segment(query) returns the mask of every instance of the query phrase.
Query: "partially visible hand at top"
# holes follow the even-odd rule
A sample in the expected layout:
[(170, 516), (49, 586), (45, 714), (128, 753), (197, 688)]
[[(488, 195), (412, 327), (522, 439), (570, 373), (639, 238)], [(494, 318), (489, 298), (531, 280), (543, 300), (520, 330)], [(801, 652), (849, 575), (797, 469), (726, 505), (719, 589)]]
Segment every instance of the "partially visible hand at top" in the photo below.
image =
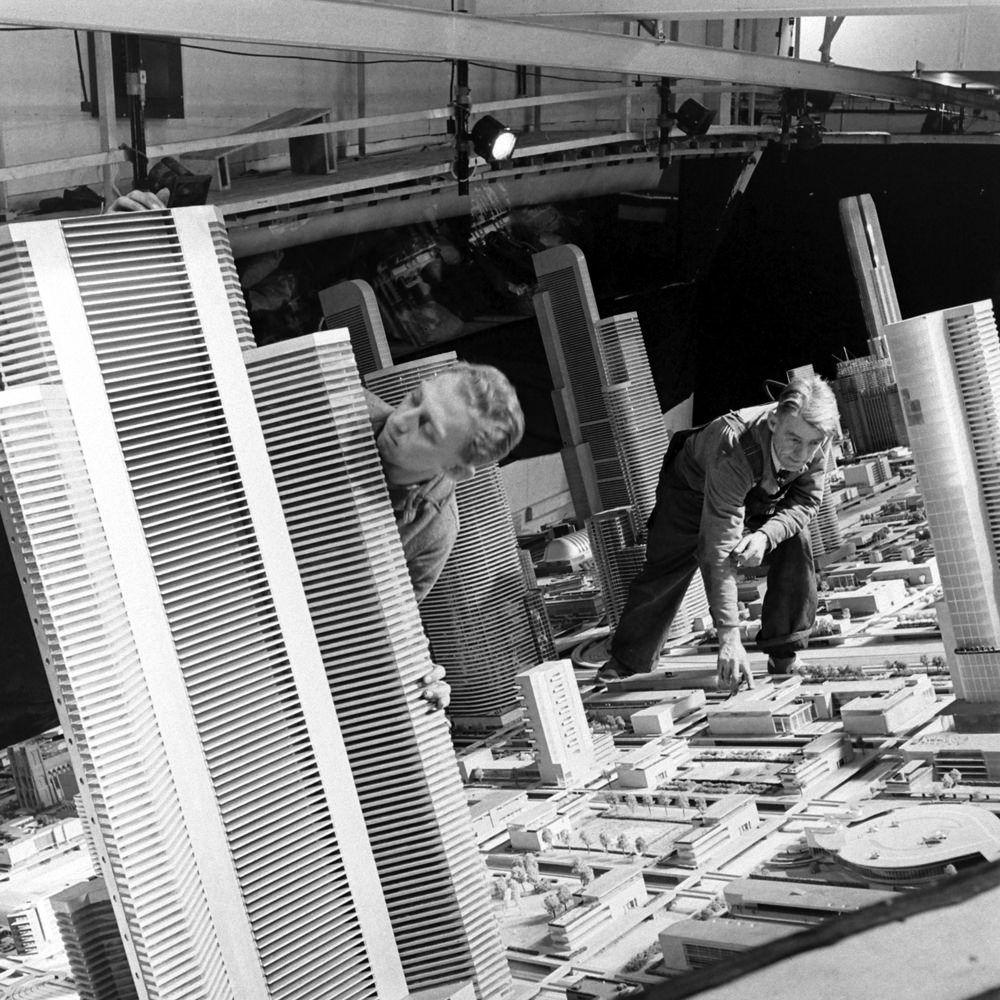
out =
[(116, 199), (108, 209), (109, 213), (142, 211), (146, 210), (163, 209), (168, 206), (170, 192), (168, 188), (162, 188), (157, 193), (141, 190), (134, 190)]

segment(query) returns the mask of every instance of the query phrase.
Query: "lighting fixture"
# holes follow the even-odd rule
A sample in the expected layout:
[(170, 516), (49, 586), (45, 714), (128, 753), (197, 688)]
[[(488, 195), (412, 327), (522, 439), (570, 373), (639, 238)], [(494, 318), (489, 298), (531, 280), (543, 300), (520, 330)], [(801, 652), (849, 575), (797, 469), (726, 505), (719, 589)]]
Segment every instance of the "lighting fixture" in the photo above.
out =
[(482, 158), (492, 163), (505, 160), (511, 157), (517, 142), (517, 136), (511, 129), (492, 116), (487, 115), (480, 118), (472, 128), (470, 137), (474, 151)]

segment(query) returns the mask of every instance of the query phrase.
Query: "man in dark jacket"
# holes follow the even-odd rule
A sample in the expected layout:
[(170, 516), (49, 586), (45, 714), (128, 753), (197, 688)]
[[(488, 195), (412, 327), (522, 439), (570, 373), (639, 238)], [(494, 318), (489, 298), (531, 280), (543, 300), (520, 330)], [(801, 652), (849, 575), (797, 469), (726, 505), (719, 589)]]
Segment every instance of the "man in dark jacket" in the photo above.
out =
[(744, 679), (752, 686), (749, 661), (740, 636), (737, 597), (737, 570), (742, 566), (768, 565), (767, 585), (757, 646), (769, 653), (769, 673), (784, 674), (796, 668), (796, 651), (805, 648), (815, 620), (817, 589), (808, 528), (821, 503), (832, 438), (840, 420), (832, 390), (818, 375), (794, 378), (782, 391), (777, 402), (726, 414), (695, 430), (675, 434), (661, 470), (656, 503), (650, 518), (644, 567), (634, 581), (611, 643), (611, 657), (596, 675), (603, 682), (653, 670), (663, 640), (699, 567), (702, 572), (719, 641), (718, 680), (734, 691)]

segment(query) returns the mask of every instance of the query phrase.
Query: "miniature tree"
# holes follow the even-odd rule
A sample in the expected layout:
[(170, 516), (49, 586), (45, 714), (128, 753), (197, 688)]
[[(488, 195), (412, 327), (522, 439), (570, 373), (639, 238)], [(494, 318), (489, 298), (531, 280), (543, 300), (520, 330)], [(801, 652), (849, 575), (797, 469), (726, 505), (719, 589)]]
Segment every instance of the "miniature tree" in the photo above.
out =
[(949, 863), (944, 866), (943, 870), (943, 874), (949, 876), (954, 876), (958, 874), (958, 870), (954, 864)]
[(481, 767), (477, 767), (472, 770), (470, 777), (473, 782), (478, 783), (482, 782), (484, 778), (484, 772)]
[(617, 838), (617, 848), (624, 853), (631, 853), (632, 844), (629, 836), (623, 832)]
[(633, 793), (627, 793), (624, 799), (624, 804), (629, 811), (634, 814), (635, 811), (638, 805), (638, 799)]
[(547, 847), (551, 847), (554, 839), (550, 828), (546, 827), (541, 831), (540, 838), (543, 844)]
[(579, 832), (578, 836), (588, 853), (591, 849), (593, 842), (592, 834), (585, 829), (583, 829)]
[(659, 803), (664, 809), (665, 814), (667, 814), (669, 804), (671, 800), (671, 796), (669, 792), (665, 791), (660, 791), (657, 795), (657, 799)]
[(594, 870), (588, 865), (583, 865), (578, 874), (582, 887), (585, 887), (591, 883), (594, 879)]
[(535, 854), (531, 852), (527, 852), (523, 858), (524, 869), (527, 875), (528, 880), (532, 882), (536, 881), (539, 877), (540, 873), (537, 858)]
[(653, 797), (649, 792), (643, 793), (642, 800), (643, 804), (646, 806), (648, 815), (651, 815), (653, 803), (654, 802)]
[(563, 908), (556, 895), (552, 893), (544, 897), (543, 901), (543, 905), (548, 914), (551, 919), (555, 919), (563, 912)]
[(564, 846), (568, 847), (571, 839), (571, 833), (569, 829), (565, 828), (561, 828), (557, 834), (558, 841)]
[[(680, 809), (682, 818), (683, 818), (685, 810), (689, 807), (689, 799), (686, 792), (681, 792), (675, 796), (677, 804)], [(737, 773), (738, 769), (734, 769), (733, 773)]]
[(702, 795), (698, 795), (695, 800), (695, 805), (699, 815), (703, 816), (707, 810), (708, 806), (706, 797)]
[(606, 853), (609, 852), (612, 841), (610, 834), (606, 831), (602, 830), (599, 834), (599, 840)]
[(558, 887), (556, 892), (557, 898), (562, 907), (562, 913), (568, 910), (574, 905), (573, 892), (568, 885), (563, 884)]
[(960, 783), (962, 779), (962, 774), (957, 768), (953, 768), (952, 770), (948, 772), (948, 777), (950, 777), (952, 781), (952, 787)]
[(647, 842), (643, 836), (640, 835), (635, 838), (634, 848), (637, 855), (643, 855), (647, 847)]
[(520, 909), (520, 902), (523, 892), (521, 884), (515, 881), (511, 884), (510, 891), (511, 899), (516, 909)]

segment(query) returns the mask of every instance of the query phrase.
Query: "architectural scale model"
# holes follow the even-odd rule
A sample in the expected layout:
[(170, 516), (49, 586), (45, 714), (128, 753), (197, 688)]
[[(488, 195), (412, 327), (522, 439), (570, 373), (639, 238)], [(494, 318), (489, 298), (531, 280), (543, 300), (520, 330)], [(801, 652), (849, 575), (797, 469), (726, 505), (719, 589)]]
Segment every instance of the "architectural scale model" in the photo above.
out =
[(940, 624), (958, 697), (974, 702), (1000, 702), (1000, 419), (1000, 345), (991, 302), (985, 301), (952, 308), (887, 325), (885, 335), (898, 382), (931, 534), (934, 541), (948, 615)]
[(509, 974), (477, 857), (476, 846), (444, 712), (430, 712), (419, 683), (433, 668), (392, 513), (349, 336), (343, 331), (327, 331), (244, 353), (270, 459), (359, 797), (409, 990), (418, 991), (471, 980), (482, 999), (501, 996), (509, 986)]
[(363, 376), (375, 370), (392, 366), (393, 361), (375, 294), (370, 285), (363, 280), (356, 279), (343, 282), (320, 291), (318, 296), (323, 315), (323, 324), (326, 329), (347, 329), (359, 372)]
[(3, 515), (77, 772), (85, 808), (138, 993), (175, 998), (404, 997), (407, 990), (358, 798), (247, 380), (229, 296), (212, 239), (213, 209), (189, 209), (12, 226), (6, 231), (5, 294), (22, 322), (4, 325), (0, 357), (6, 388), (0, 397)]
[[(538, 662), (538, 649), (544, 644), (535, 640), (534, 628), (548, 625), (531, 614), (532, 599), (522, 566), (504, 483), (495, 463), (456, 486), (460, 525), (455, 544), (439, 578), (422, 603), (420, 613), (435, 661), (446, 668), (452, 691), (449, 713), (456, 725), (496, 727), (516, 708), (515, 673)], [(365, 385), (386, 402), (395, 405), (414, 387), (455, 361), (451, 352), (374, 371), (365, 378)]]

